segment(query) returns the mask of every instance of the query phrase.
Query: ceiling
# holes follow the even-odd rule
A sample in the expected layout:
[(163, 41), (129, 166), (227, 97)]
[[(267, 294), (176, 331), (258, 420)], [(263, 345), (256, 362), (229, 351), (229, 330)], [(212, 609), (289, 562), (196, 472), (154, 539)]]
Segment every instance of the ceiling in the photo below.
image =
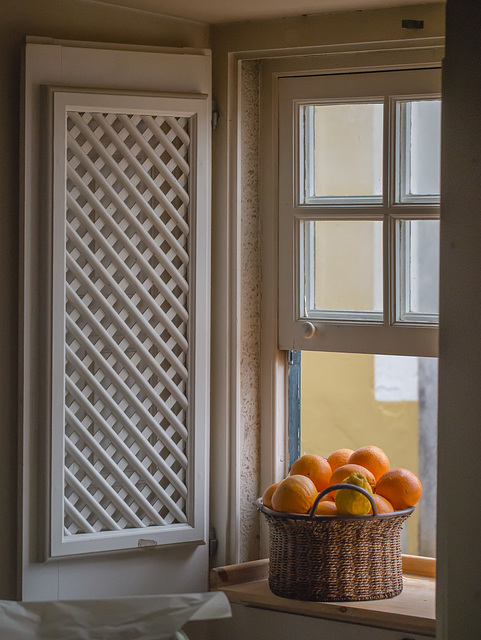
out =
[(361, 10), (432, 3), (439, 3), (440, 0), (96, 0), (104, 3), (127, 7), (211, 24), (252, 20), (280, 18), (337, 11), (346, 11)]

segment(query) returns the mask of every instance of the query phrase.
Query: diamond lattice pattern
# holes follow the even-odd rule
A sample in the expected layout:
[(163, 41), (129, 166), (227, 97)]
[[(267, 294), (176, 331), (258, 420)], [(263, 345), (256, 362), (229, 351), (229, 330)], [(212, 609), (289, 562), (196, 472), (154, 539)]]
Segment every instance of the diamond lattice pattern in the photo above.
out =
[(188, 270), (189, 152), (189, 118), (102, 113), (68, 112), (67, 119), (65, 350), (65, 433), (64, 536), (185, 523), (187, 511), (187, 453), (189, 294)]

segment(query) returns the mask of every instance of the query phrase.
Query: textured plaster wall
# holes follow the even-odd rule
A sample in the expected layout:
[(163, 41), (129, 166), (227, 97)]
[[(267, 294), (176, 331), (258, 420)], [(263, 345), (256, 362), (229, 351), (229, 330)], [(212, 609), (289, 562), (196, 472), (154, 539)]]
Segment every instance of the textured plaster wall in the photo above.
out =
[(259, 202), (258, 198), (259, 86), (258, 78), (259, 64), (256, 60), (243, 63), (241, 78), (241, 168), (241, 284), (242, 298), (240, 314), (241, 350), (240, 383), (241, 417), (241, 430), (240, 527), (240, 561), (246, 561), (258, 558), (259, 550), (259, 519), (255, 508), (252, 503), (260, 494), (259, 480), (260, 470), (260, 303), (261, 296), (260, 281), (261, 269), (259, 243)]

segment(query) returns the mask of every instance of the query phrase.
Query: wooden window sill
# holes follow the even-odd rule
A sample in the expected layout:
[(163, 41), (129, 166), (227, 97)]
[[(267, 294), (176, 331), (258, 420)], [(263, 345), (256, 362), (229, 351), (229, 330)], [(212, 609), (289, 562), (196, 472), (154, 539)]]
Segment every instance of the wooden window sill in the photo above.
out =
[(268, 559), (211, 569), (210, 575), (210, 590), (222, 590), (233, 603), (327, 619), (346, 622), (435, 637), (435, 559), (403, 555), (403, 592), (394, 598), (373, 601), (338, 603), (311, 602), (292, 600), (275, 596), (269, 589), (267, 578), (268, 574)]

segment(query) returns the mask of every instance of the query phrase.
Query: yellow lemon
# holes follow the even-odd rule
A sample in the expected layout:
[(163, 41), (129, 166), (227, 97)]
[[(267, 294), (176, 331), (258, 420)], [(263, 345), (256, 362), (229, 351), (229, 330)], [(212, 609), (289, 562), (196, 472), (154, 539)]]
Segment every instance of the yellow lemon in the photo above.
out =
[[(344, 515), (364, 515), (370, 513), (371, 505), (368, 499), (361, 493), (354, 490), (343, 489), (337, 491), (335, 501), (338, 513)], [(358, 486), (366, 490), (372, 495), (372, 489), (365, 476), (359, 473), (352, 473), (344, 480), (342, 484), (344, 483)]]

